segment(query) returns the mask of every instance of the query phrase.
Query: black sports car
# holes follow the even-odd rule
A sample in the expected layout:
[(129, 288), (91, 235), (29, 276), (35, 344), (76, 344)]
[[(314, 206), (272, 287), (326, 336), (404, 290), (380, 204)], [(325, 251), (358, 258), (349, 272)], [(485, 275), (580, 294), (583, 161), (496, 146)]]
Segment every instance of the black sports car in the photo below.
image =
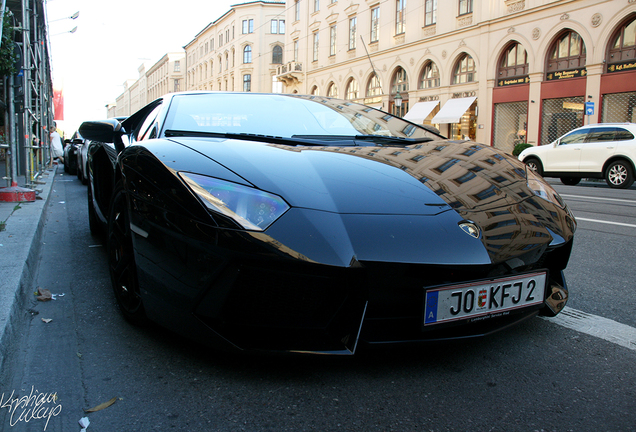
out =
[(566, 303), (568, 292), (562, 271), (569, 260), (576, 223), (566, 204), (550, 186), (513, 157), (478, 143), (446, 140), (435, 131), (362, 105), (327, 97), (273, 94), (200, 92), (171, 94), (156, 100), (121, 123), (113, 119), (81, 124), (81, 135), (93, 141), (89, 150), (89, 209), (92, 230), (106, 229), (110, 273), (116, 297), (124, 316), (135, 323), (149, 319), (194, 338), (221, 347), (249, 350), (352, 354), (357, 346), (429, 341), (485, 335), (536, 314), (556, 315)]

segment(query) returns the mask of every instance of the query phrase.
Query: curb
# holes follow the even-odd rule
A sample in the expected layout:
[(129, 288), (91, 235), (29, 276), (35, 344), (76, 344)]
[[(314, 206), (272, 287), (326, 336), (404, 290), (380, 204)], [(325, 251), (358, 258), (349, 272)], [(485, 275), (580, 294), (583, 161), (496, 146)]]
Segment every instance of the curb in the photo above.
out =
[[(39, 199), (33, 202), (21, 203), (19, 209), (11, 213), (4, 231), (0, 232), (0, 291), (0, 383), (6, 383), (6, 378), (10, 376), (9, 360), (16, 352), (21, 330), (29, 314), (24, 310), (33, 289), (32, 285), (38, 264), (38, 258), (42, 244), (42, 235), (48, 209), (50, 194), (57, 170), (57, 166), (47, 169), (41, 179), (44, 183), (39, 194)], [(19, 203), (2, 203), (12, 208)]]

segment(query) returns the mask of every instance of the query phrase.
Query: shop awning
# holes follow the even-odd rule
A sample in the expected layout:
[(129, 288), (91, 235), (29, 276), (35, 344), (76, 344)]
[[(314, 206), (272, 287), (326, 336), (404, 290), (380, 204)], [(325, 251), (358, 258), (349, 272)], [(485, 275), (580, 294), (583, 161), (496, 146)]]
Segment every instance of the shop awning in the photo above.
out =
[(429, 115), (439, 103), (439, 101), (427, 101), (425, 102), (418, 102), (414, 104), (404, 116), (403, 118), (410, 121), (414, 123), (422, 123)]
[(462, 116), (468, 109), (476, 99), (476, 97), (468, 97), (466, 98), (461, 98), (451, 99), (447, 101), (437, 114), (430, 122), (434, 124), (451, 123), (459, 123)]

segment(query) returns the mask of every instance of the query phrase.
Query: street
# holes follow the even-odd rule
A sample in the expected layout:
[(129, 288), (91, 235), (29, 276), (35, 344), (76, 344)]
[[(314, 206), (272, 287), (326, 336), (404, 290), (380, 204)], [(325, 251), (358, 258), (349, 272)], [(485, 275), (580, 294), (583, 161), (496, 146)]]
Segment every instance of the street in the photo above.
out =
[[(33, 289), (47, 288), (56, 296), (54, 301), (29, 301), (30, 324), (24, 330), (9, 388), (0, 389), (0, 431), (80, 431), (79, 419), (89, 417), (88, 431), (416, 431), (636, 431), (636, 346), (626, 347), (591, 333), (603, 333), (607, 328), (596, 328), (593, 332), (563, 327), (557, 319), (533, 319), (485, 339), (430, 345), (415, 349), (361, 351), (355, 357), (231, 355), (208, 349), (158, 327), (137, 328), (124, 321), (117, 307), (108, 276), (105, 248), (89, 233), (85, 186), (74, 176), (58, 174), (53, 185), (40, 260)], [(636, 268), (633, 264), (636, 229), (636, 185), (624, 191), (607, 188), (605, 183), (584, 182), (574, 187), (550, 180), (578, 218), (574, 249), (566, 275), (570, 291), (569, 309), (605, 318), (636, 332)], [(84, 411), (114, 400), (113, 404), (91, 413)]]

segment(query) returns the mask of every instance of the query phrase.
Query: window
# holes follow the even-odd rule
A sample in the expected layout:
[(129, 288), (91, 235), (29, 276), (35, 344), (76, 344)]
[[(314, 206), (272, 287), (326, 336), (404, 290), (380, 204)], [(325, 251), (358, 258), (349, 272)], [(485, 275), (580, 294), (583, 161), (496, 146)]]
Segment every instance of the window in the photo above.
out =
[(223, 44), (223, 35), (221, 34), (219, 34), (219, 46), (220, 48)]
[(228, 43), (230, 40), (229, 29), (227, 29), (225, 33), (225, 39)]
[(244, 47), (243, 54), (243, 64), (252, 63), (252, 49), (250, 45), (248, 45)]
[(420, 89), (432, 88), (440, 86), (440, 76), (438, 68), (434, 62), (430, 61), (425, 64), (420, 77), (419, 86)]
[(379, 37), (379, 10), (380, 12), (379, 6), (378, 6), (371, 9), (371, 28), (370, 41), (373, 42), (377, 42)]
[(348, 100), (354, 100), (358, 98), (359, 91), (358, 86), (358, 84), (356, 80), (352, 78), (348, 83), (346, 87), (345, 98)]
[(298, 40), (294, 40), (293, 45), (293, 59), (296, 63), (298, 61), (299, 57), (299, 42)]
[(294, 7), (294, 17), (295, 21), (299, 21), (300, 19), (300, 2), (299, 0), (295, 0)]
[(180, 72), (180, 61), (178, 60), (177, 59), (174, 63), (174, 72)]
[(405, 33), (405, 14), (406, 0), (396, 0), (396, 24), (395, 33), (396, 35)]
[(438, 0), (425, 0), (425, 25), (427, 26), (431, 25), (436, 24), (437, 1)]
[(180, 90), (180, 79), (174, 79), (174, 92), (179, 92)]
[(586, 50), (585, 45), (580, 35), (573, 31), (568, 31), (556, 39), (549, 51), (547, 73), (557, 71), (569, 70), (584, 67), (586, 63)]
[(373, 75), (369, 80), (367, 87), (366, 93), (366, 97), (380, 96), (382, 93), (381, 85), (379, 77), (375, 74), (373, 74)]
[(353, 17), (349, 19), (349, 50), (352, 50), (356, 48), (357, 17)]
[(611, 65), (623, 64), (625, 62), (633, 62), (636, 57), (636, 19), (632, 15), (632, 19), (624, 24), (616, 31), (611, 39), (611, 42), (607, 58), (608, 71), (613, 72), (617, 70), (617, 68)]
[(319, 34), (320, 33), (317, 32), (313, 33), (313, 61), (317, 61), (318, 59), (319, 39)]
[(320, 2), (319, 0), (315, 0), (313, 1), (314, 7), (313, 11), (316, 12), (318, 12), (320, 9)]
[(505, 51), (499, 63), (498, 78), (502, 78), (518, 76), (523, 76), (528, 74), (528, 66), (527, 53), (524, 47), (518, 43), (514, 43)]
[(318, 90), (317, 86), (313, 86), (310, 92), (311, 95), (316, 96), (318, 95)]
[(243, 77), (243, 91), (246, 92), (251, 92), (251, 74), (245, 74)]
[(336, 85), (332, 82), (329, 86), (328, 88), (327, 95), (329, 97), (337, 98), (338, 96), (338, 90)]
[(468, 14), (473, 12), (473, 0), (459, 0), (459, 15), (461, 15)]
[(470, 82), (474, 82), (476, 79), (476, 70), (475, 66), (474, 61), (468, 54), (464, 54), (458, 61), (454, 69), (453, 78), (453, 84), (458, 84)]
[(210, 40), (210, 50), (213, 51), (215, 47), (214, 44), (215, 41), (213, 37)]
[(332, 25), (330, 28), (330, 56), (334, 56), (336, 53), (336, 25)]
[(247, 20), (243, 20), (242, 23), (242, 33), (244, 34), (248, 34), (253, 33), (254, 29), (254, 21), (253, 19), (249, 19)]
[(219, 67), (219, 73), (223, 72), (222, 71), (222, 58), (220, 55), (218, 59)]
[(228, 70), (229, 68), (229, 55), (226, 51), (225, 58), (225, 69)]
[(281, 46), (277, 45), (273, 47), (272, 54), (272, 63), (277, 64), (282, 64), (283, 62), (283, 50)]
[(277, 20), (273, 19), (272, 21), (271, 19), (271, 33), (274, 34), (284, 34), (285, 32), (285, 20)]
[(391, 88), (391, 93), (394, 94), (398, 92), (408, 92), (408, 77), (406, 71), (399, 66), (394, 74), (392, 85)]

